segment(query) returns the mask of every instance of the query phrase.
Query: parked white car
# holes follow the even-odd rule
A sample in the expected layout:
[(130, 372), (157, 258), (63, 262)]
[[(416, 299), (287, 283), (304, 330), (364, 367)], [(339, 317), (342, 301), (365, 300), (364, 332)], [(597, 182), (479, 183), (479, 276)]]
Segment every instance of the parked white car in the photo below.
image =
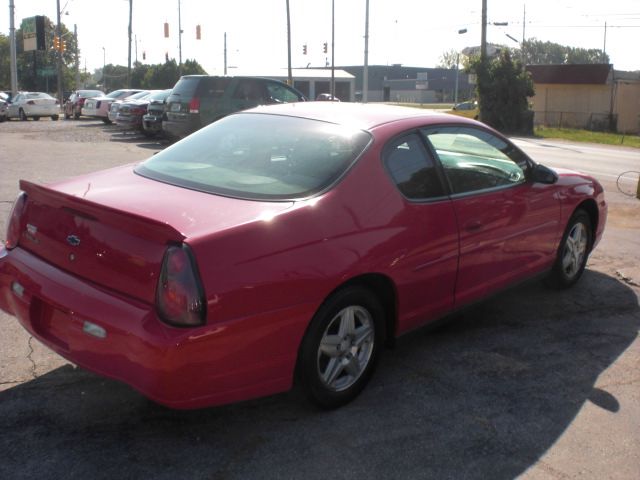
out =
[(14, 97), (13, 97), (7, 107), (6, 115), (8, 119), (13, 118), (18, 118), (21, 120), (26, 120), (31, 117), (34, 120), (38, 120), (42, 117), (49, 116), (53, 121), (58, 120), (60, 112), (60, 108), (59, 101), (46, 93), (40, 92), (20, 92)]
[(112, 122), (108, 117), (111, 105), (114, 101), (125, 98), (142, 90), (138, 89), (121, 89), (113, 91), (102, 97), (96, 97), (87, 99), (84, 104), (81, 111), (82, 115), (101, 119), (106, 124), (111, 124)]

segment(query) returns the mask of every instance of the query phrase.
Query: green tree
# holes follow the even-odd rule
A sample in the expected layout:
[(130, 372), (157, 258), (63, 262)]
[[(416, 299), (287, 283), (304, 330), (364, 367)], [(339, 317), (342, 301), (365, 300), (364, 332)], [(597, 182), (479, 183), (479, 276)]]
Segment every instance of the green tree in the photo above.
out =
[(531, 133), (532, 117), (528, 107), (528, 98), (534, 95), (533, 81), (530, 76), (523, 68), (521, 62), (512, 60), (511, 53), (508, 49), (504, 49), (497, 56), (482, 63), (479, 57), (473, 57), (469, 70), (477, 75), (477, 90), (480, 109), (480, 119), (487, 124), (505, 133)]
[(183, 64), (182, 69), (182, 75), (197, 75), (202, 74), (206, 75), (208, 73), (204, 69), (195, 59), (191, 60), (187, 59)]
[(525, 55), (524, 56), (526, 64), (534, 64), (538, 65), (551, 64), (585, 64), (608, 63), (610, 62), (608, 55), (599, 49), (591, 49), (577, 48), (566, 46), (551, 42), (544, 42), (534, 38), (526, 40), (523, 45)]
[(120, 89), (127, 88), (127, 74), (128, 70), (127, 66), (108, 64), (104, 67), (104, 71), (99, 81), (99, 85), (105, 92)]
[(10, 71), (10, 42), (9, 37), (2, 34), (0, 34), (0, 90), (9, 90), (11, 86)]
[(441, 54), (437, 68), (454, 69), (456, 68), (456, 65), (459, 61), (461, 55), (458, 51), (454, 49), (449, 50), (445, 51)]
[(155, 65), (147, 71), (144, 80), (145, 88), (154, 89), (160, 89), (171, 88), (176, 83), (180, 76), (177, 63), (174, 58), (162, 64)]

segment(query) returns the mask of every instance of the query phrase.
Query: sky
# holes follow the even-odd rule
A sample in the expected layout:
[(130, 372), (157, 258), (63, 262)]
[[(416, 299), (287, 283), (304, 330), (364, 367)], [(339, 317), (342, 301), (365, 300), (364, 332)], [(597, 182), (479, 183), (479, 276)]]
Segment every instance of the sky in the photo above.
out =
[[(163, 63), (166, 53), (171, 58), (179, 59), (178, 8), (180, 4), (182, 34), (182, 59), (196, 59), (209, 74), (222, 73), (224, 66), (224, 34), (227, 33), (227, 65), (231, 74), (235, 71), (268, 72), (287, 67), (286, 0), (131, 0), (133, 4), (133, 29), (132, 62), (136, 58), (143, 63)], [(605, 49), (617, 70), (640, 70), (640, 0), (488, 0), (488, 42), (518, 46), (507, 34), (520, 41), (525, 37), (576, 47)], [(481, 31), (481, 0), (369, 0), (369, 65), (402, 64), (408, 66), (435, 67), (444, 51), (480, 45)], [(91, 72), (102, 67), (103, 63), (127, 65), (129, 0), (60, 0), (62, 22), (71, 32), (77, 24), (81, 66)], [(323, 66), (331, 62), (332, 0), (289, 0), (291, 19), (292, 67)], [(364, 60), (365, 10), (366, 0), (335, 0), (335, 65), (362, 65)], [(16, 28), (25, 17), (44, 14), (56, 22), (56, 0), (14, 0)], [(9, 2), (5, 0), (5, 14), (0, 14), (0, 32), (9, 35)], [(169, 38), (164, 38), (163, 25), (169, 23)], [(196, 25), (201, 27), (201, 40), (196, 39)], [(324, 42), (328, 42), (329, 54), (322, 53)], [(508, 22), (507, 26), (494, 26), (493, 22)], [(308, 54), (302, 55), (306, 43)]]

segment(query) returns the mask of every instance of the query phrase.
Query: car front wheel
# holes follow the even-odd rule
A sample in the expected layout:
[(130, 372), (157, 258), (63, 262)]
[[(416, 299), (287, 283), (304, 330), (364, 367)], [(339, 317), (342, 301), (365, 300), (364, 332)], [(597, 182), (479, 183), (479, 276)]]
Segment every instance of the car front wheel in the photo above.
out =
[(59, 119), (59, 115), (55, 114), (57, 115), (52, 115), (51, 118), (53, 121), (57, 121)]
[(577, 282), (583, 274), (591, 248), (592, 242), (592, 227), (590, 218), (584, 210), (579, 209), (572, 216), (568, 223), (557, 253), (557, 258), (551, 273), (547, 279), (547, 283), (551, 286), (557, 288), (568, 288)]
[(320, 308), (313, 318), (301, 345), (298, 363), (298, 379), (307, 397), (314, 403), (323, 408), (336, 408), (347, 403), (355, 398), (367, 384), (375, 368), (383, 340), (384, 311), (376, 297), (369, 291), (360, 287), (348, 287), (333, 294)]

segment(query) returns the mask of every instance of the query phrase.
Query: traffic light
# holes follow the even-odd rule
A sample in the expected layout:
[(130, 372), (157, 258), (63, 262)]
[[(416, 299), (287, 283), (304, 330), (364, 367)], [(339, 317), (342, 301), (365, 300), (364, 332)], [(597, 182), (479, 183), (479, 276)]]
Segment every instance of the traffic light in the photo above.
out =
[(328, 43), (326, 42), (324, 42), (323, 47), (323, 52), (326, 53), (328, 52)]
[(146, 60), (146, 53), (147, 52), (143, 51), (142, 56), (143, 60)]
[(164, 25), (164, 37), (167, 38), (169, 37), (169, 26), (168, 22), (165, 22)]
[(196, 25), (196, 39), (199, 40), (201, 39), (201, 27), (200, 25)]
[(66, 51), (66, 40), (63, 40), (60, 45), (60, 52), (62, 53)]
[(53, 40), (53, 48), (55, 51), (59, 51), (60, 45), (60, 41), (58, 36), (54, 35)]
[(307, 55), (307, 44), (304, 44), (303, 47), (303, 55)]

